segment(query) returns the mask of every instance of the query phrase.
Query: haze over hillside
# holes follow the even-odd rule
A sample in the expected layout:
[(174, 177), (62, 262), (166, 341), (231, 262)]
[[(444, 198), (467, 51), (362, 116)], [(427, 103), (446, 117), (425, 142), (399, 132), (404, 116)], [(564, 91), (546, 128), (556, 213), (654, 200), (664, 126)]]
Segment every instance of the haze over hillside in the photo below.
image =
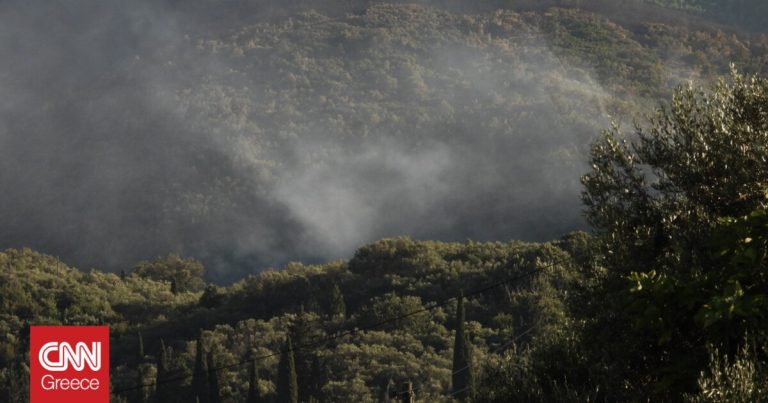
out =
[(648, 12), (636, 21), (602, 2), (583, 1), (576, 10), (571, 2), (551, 2), (563, 8), (482, 2), (471, 8), (459, 2), (412, 5), (318, 3), (308, 7), (296, 1), (282, 8), (242, 1), (134, 2), (80, 0), (46, 5), (13, 1), (0, 4), (0, 56), (7, 61), (0, 75), (0, 247), (31, 246), (83, 267), (121, 268), (143, 259), (174, 252), (203, 259), (215, 277), (224, 281), (291, 260), (318, 261), (348, 256), (357, 246), (384, 237), (405, 234), (421, 239), (549, 239), (581, 227), (578, 177), (585, 171), (587, 145), (615, 116), (620, 120), (689, 78), (705, 80), (734, 62), (747, 72), (765, 69), (768, 40), (748, 23), (729, 26), (737, 17), (709, 22), (707, 9), (695, 7), (689, 12), (667, 10), (687, 23), (675, 24), (655, 6), (634, 2), (629, 5)]

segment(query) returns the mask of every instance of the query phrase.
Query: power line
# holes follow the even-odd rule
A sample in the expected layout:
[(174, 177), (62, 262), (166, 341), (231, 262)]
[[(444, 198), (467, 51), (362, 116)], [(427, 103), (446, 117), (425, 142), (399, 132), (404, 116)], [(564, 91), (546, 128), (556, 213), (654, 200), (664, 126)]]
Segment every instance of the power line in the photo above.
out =
[[(436, 309), (453, 301), (460, 297), (460, 295), (448, 298), (435, 302), (430, 306), (378, 322), (358, 328), (351, 329), (299, 346), (294, 347), (289, 350), (272, 353), (254, 357), (227, 365), (217, 367), (212, 370), (213, 372), (238, 367), (256, 361), (260, 361), (269, 358), (281, 355), (283, 352), (296, 351), (327, 342), (364, 331), (371, 330), (387, 324), (393, 323), (403, 319)], [(562, 259), (540, 268), (531, 270), (521, 274), (466, 293), (464, 296), (472, 296), (481, 294), (494, 288), (521, 280), (545, 269), (553, 267), (572, 259), (569, 255), (567, 258)], [(161, 382), (156, 381), (117, 390), (114, 392), (117, 394), (173, 382), (182, 381), (194, 375), (193, 373), (167, 378)]]
[[(540, 322), (536, 322), (526, 330), (507, 342), (497, 347), (493, 350), (488, 353), (493, 354), (503, 351), (507, 347), (518, 341), (521, 338), (532, 331), (540, 325)], [(470, 385), (459, 390), (451, 392), (450, 396), (454, 396), (460, 393), (467, 391), (470, 387)], [(458, 369), (452, 373), (454, 375), (459, 373), (470, 368), (471, 364), (472, 363), (468, 363), (465, 367)]]
[[(278, 356), (285, 352), (292, 352), (304, 349), (365, 331), (374, 329), (384, 325), (396, 322), (403, 319), (436, 309), (458, 299), (462, 294), (438, 301), (427, 307), (420, 309), (395, 317), (386, 319), (372, 324), (343, 331), (324, 338), (297, 346), (285, 351), (280, 350), (274, 353), (266, 354), (239, 361), (231, 364), (216, 367), (208, 370), (214, 372), (237, 367), (248, 364), (254, 361), (260, 361), (269, 358)], [(547, 269), (566, 262), (573, 259), (569, 254), (567, 257), (551, 263), (542, 267), (524, 272), (518, 275), (474, 290), (463, 294), (464, 297), (479, 295), (497, 287), (515, 282)], [(160, 382), (156, 381), (132, 386), (114, 391), (115, 395), (136, 390), (168, 383), (186, 380), (197, 373), (193, 373), (167, 378)]]
[[(516, 342), (523, 337), (531, 332), (539, 326), (541, 322), (536, 322), (524, 331), (503, 344), (496, 347), (488, 352), (488, 354), (495, 354), (501, 352), (509, 346)], [(470, 368), (471, 364), (467, 364), (467, 365), (452, 372), (452, 375), (455, 375)], [(465, 388), (452, 392), (451, 395), (452, 396), (467, 390), (469, 388), (465, 386)], [(414, 393), (421, 389), (421, 386), (413, 389)]]
[[(495, 354), (502, 351), (507, 347), (516, 342), (521, 338), (529, 333), (539, 326), (539, 322), (536, 322), (525, 331), (515, 336), (514, 338), (490, 351), (489, 350), (489, 354)], [(454, 371), (451, 375), (455, 375), (470, 368), (471, 364), (467, 364), (467, 365)]]

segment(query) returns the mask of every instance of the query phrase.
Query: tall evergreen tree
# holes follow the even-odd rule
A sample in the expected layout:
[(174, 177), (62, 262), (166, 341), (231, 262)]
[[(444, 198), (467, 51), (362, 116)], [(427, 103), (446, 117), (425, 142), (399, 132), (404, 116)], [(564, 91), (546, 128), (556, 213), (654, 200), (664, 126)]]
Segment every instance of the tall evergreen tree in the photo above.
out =
[(143, 336), (141, 332), (139, 332), (141, 331), (137, 332), (138, 342), (138, 358), (139, 364), (143, 363), (145, 355)]
[(160, 342), (160, 347), (157, 356), (157, 378), (158, 382), (164, 381), (168, 371), (167, 351), (163, 338)]
[[(135, 392), (134, 399), (135, 403), (145, 403), (147, 400), (147, 387), (138, 387)], [(140, 362), (137, 366), (136, 371), (136, 385), (144, 385), (145, 381), (145, 377), (144, 364)]]
[(157, 369), (155, 397), (155, 401), (158, 403), (166, 403), (172, 400), (171, 398), (173, 394), (171, 385), (167, 384), (169, 375), (169, 371), (167, 351), (164, 341), (161, 338), (160, 347), (157, 356)]
[[(141, 331), (137, 332), (138, 349), (137, 356), (136, 375), (137, 385), (143, 385), (145, 381), (144, 377), (145, 375), (143, 366), (145, 357), (143, 337)], [(138, 388), (135, 392), (134, 401), (139, 403), (143, 403), (147, 401), (147, 396), (146, 389), (142, 387), (143, 388)]]
[(207, 362), (209, 395), (209, 403), (220, 403), (221, 401), (220, 389), (218, 376), (218, 372), (215, 365), (213, 352), (209, 351), (207, 355)]
[(260, 393), (258, 387), (258, 371), (255, 359), (252, 359), (249, 364), (249, 386), (247, 399), (246, 403), (261, 403), (261, 398)]
[(279, 363), (277, 385), (277, 403), (298, 403), (298, 386), (294, 358), (293, 347), (290, 336), (287, 337), (282, 350), (281, 358)]
[(207, 403), (209, 398), (209, 386), (205, 352), (203, 347), (202, 330), (197, 337), (195, 361), (193, 372), (192, 385), (194, 396), (198, 399), (200, 403)]
[(463, 297), (463, 292), (459, 297), (457, 303), (456, 314), (457, 330), (456, 328), (454, 347), (452, 375), (452, 392), (455, 398), (465, 401), (472, 397), (474, 390), (474, 376), (471, 364), (471, 348), (465, 332), (465, 317)]
[(337, 283), (335, 283), (330, 293), (329, 313), (331, 318), (346, 318), (346, 308), (343, 295)]
[[(293, 346), (302, 346), (310, 344), (314, 341), (322, 337), (322, 332), (315, 326), (313, 326), (313, 319), (312, 315), (306, 312), (302, 306), (299, 313), (291, 326), (290, 338)], [(293, 351), (295, 370), (299, 387), (299, 400), (303, 402), (308, 400), (311, 393), (312, 375), (312, 356), (305, 351), (297, 348)]]

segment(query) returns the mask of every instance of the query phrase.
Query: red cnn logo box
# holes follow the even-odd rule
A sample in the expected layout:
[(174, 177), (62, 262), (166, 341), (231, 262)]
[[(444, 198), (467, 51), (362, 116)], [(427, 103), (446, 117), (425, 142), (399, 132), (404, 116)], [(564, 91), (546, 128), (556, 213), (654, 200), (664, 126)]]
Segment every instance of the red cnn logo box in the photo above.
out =
[(30, 326), (30, 403), (109, 403), (109, 326)]

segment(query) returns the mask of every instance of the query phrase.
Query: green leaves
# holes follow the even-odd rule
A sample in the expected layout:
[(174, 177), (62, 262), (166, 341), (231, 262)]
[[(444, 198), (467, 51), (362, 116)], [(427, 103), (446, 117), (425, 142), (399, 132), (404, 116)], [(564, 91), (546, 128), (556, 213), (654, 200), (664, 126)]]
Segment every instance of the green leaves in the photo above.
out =
[(744, 294), (741, 286), (738, 281), (732, 281), (725, 289), (722, 295), (712, 297), (709, 302), (703, 305), (694, 318), (706, 328), (723, 319), (729, 319), (733, 318), (734, 314), (743, 313), (743, 310), (738, 307), (740, 301)]
[(667, 275), (652, 270), (648, 272), (632, 272), (627, 279), (633, 284), (628, 291), (633, 294), (626, 309), (626, 313), (635, 318), (633, 323), (636, 329), (656, 336), (658, 345), (665, 345), (671, 341), (675, 327), (676, 317), (681, 308), (680, 304), (687, 306), (691, 305), (691, 301), (680, 299), (679, 282)]
[[(610, 306), (594, 323), (596, 328), (611, 328), (623, 336), (618, 340), (602, 341), (601, 349), (611, 349), (628, 364), (623, 379), (636, 379), (640, 373), (655, 385), (658, 394), (668, 396), (684, 391), (698, 373), (697, 363), (704, 361), (702, 345), (728, 346), (741, 340), (746, 332), (753, 334), (763, 332), (768, 288), (766, 257), (768, 249), (768, 199), (765, 194), (768, 177), (768, 81), (754, 76), (745, 76), (733, 71), (729, 80), (723, 79), (708, 89), (687, 86), (678, 88), (669, 103), (660, 107), (645, 125), (638, 125), (633, 137), (625, 136), (616, 126), (593, 145), (591, 152), (592, 171), (583, 178), (587, 217), (599, 235), (607, 274), (597, 295)], [(679, 366), (683, 358), (690, 364)]]
[(768, 314), (768, 300), (766, 276), (766, 252), (768, 248), (768, 213), (764, 210), (756, 210), (741, 219), (725, 218), (719, 220), (719, 226), (714, 229), (710, 244), (713, 256), (720, 264), (683, 282), (676, 279), (675, 273), (665, 273), (654, 270), (646, 272), (633, 272), (626, 278), (630, 283), (628, 290), (634, 296), (630, 311), (642, 314), (638, 320), (641, 327), (662, 320), (660, 314), (663, 308), (672, 306), (669, 300), (675, 300), (674, 304), (688, 310), (695, 308), (694, 321), (704, 329), (735, 319), (752, 322), (756, 325)]
[(141, 262), (134, 267), (133, 272), (140, 277), (152, 279), (158, 281), (166, 281), (171, 285), (176, 284), (176, 289), (183, 292), (188, 291), (195, 292), (203, 290), (205, 283), (202, 278), (204, 271), (204, 267), (200, 262), (193, 259), (187, 258), (186, 259), (174, 254), (152, 260)]
[(766, 255), (768, 251), (768, 211), (761, 208), (753, 211), (747, 215), (740, 218), (722, 218), (713, 232), (712, 241), (713, 253), (721, 264), (720, 271), (708, 274), (713, 280), (725, 285), (714, 288), (723, 290), (718, 294), (712, 296), (697, 313), (696, 318), (705, 328), (720, 322), (738, 318), (758, 324), (768, 313), (768, 283)]

